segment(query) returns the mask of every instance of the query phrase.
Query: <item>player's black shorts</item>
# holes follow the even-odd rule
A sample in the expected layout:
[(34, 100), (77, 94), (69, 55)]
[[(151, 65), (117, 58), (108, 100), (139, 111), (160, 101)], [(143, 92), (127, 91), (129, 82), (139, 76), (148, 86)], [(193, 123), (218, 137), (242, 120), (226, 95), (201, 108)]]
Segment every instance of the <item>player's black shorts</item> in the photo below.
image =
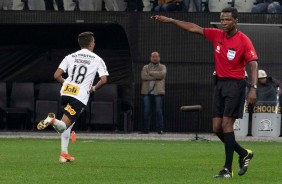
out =
[(245, 79), (220, 78), (217, 78), (217, 81), (214, 88), (213, 105), (213, 117), (222, 117), (224, 116), (236, 118), (242, 118), (243, 114), (244, 106), (246, 95), (246, 83)]
[(61, 96), (61, 104), (63, 107), (63, 113), (73, 122), (74, 122), (78, 119), (80, 115), (83, 111), (85, 107), (85, 105), (80, 101), (72, 97), (68, 96)]

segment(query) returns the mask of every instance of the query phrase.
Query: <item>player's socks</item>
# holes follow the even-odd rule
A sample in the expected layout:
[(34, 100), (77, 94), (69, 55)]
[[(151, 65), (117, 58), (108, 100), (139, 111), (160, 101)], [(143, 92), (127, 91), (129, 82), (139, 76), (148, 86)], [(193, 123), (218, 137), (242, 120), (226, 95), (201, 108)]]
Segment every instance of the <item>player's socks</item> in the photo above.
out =
[(71, 130), (74, 124), (74, 122), (70, 127), (61, 134), (61, 153), (65, 153), (68, 154), (68, 147), (70, 138)]
[[(234, 149), (237, 154), (241, 156), (242, 155), (246, 155), (247, 154), (247, 150), (242, 147), (235, 141), (235, 148)], [(224, 143), (224, 137), (223, 133), (216, 133), (217, 137)]]
[(246, 155), (248, 153), (247, 150), (242, 147), (235, 141), (235, 152), (238, 153), (239, 156)]
[(57, 132), (62, 133), (66, 130), (66, 125), (63, 121), (56, 119), (55, 118), (52, 122), (52, 126), (56, 129)]
[(232, 171), (232, 165), (234, 152), (235, 146), (235, 136), (234, 132), (227, 132), (229, 133), (224, 133), (224, 137), (225, 151), (226, 158), (224, 168), (226, 168), (230, 171)]
[(220, 140), (224, 143), (224, 136), (222, 132), (218, 133), (215, 133)]
[(70, 126), (68, 129), (64, 131), (61, 135), (61, 153), (65, 153), (68, 154), (68, 146), (70, 137), (70, 133), (71, 131)]

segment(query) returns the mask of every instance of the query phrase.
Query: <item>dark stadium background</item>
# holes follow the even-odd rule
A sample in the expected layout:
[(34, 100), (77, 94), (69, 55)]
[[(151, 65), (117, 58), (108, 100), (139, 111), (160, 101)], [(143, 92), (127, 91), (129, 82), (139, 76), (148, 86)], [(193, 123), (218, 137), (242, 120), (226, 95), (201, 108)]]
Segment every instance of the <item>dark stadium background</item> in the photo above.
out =
[[(41, 82), (55, 82), (52, 76), (57, 67), (64, 56), (78, 49), (77, 40), (77, 34), (84, 31), (93, 31), (96, 39), (96, 45), (95, 52), (105, 60), (110, 73), (109, 83), (113, 83), (119, 85), (119, 94), (126, 108), (133, 108), (133, 122), (134, 132), (142, 129), (142, 99), (140, 93), (141, 82), (140, 73), (142, 66), (149, 62), (149, 56), (152, 51), (158, 51), (161, 56), (161, 62), (167, 66), (166, 91), (164, 102), (165, 132), (182, 132), (193, 131), (193, 126), (191, 114), (185, 113), (179, 111), (180, 106), (187, 105), (201, 104), (204, 108), (200, 115), (201, 117), (200, 132), (212, 132), (211, 122), (212, 84), (212, 74), (214, 69), (212, 44), (201, 37), (181, 30), (172, 25), (159, 23), (150, 19), (153, 13), (121, 12), (46, 12), (38, 11), (26, 12), (0, 11), (0, 82), (6, 81), (10, 90), (11, 82), (33, 82), (37, 84)], [(281, 50), (282, 34), (281, 26), (282, 22), (282, 15), (270, 14), (260, 15), (240, 13), (239, 22), (253, 24), (281, 24), (274, 26), (239, 26), (240, 30), (247, 34), (253, 42), (259, 56), (259, 68), (266, 70), (273, 77), (282, 80), (282, 54)], [(172, 12), (164, 14), (174, 18), (194, 22), (204, 27), (213, 27), (212, 22), (219, 22), (219, 13), (192, 13)], [(154, 122), (151, 126), (154, 130)]]

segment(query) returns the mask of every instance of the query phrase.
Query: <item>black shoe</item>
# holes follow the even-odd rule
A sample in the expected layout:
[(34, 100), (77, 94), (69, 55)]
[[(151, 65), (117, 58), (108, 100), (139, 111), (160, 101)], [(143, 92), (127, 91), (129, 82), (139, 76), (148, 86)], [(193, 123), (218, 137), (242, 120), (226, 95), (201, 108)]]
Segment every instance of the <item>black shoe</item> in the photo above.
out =
[(232, 178), (233, 176), (233, 172), (228, 170), (227, 168), (223, 168), (216, 176), (213, 177), (216, 178)]
[(162, 131), (158, 131), (158, 134), (164, 134), (164, 132)]
[(249, 163), (253, 157), (254, 155), (253, 151), (246, 149), (247, 153), (247, 155), (245, 156), (240, 156), (239, 159), (239, 165), (240, 169), (239, 170), (238, 175), (241, 176), (245, 174), (247, 172)]

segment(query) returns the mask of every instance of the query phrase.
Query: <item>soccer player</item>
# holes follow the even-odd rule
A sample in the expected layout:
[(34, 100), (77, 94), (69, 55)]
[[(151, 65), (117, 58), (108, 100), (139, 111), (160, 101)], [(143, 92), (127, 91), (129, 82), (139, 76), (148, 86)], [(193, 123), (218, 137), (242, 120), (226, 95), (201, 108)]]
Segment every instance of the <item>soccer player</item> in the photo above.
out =
[[(108, 74), (107, 68), (103, 60), (97, 55), (93, 51), (95, 46), (95, 42), (94, 37), (92, 32), (84, 32), (78, 35), (78, 43), (82, 49), (65, 57), (59, 66), (54, 75), (54, 77), (58, 82), (62, 83), (61, 94), (61, 103), (64, 107), (63, 112), (63, 116), (61, 120), (56, 119), (54, 113), (49, 113), (46, 119), (39, 122), (37, 126), (38, 130), (44, 130), (47, 126), (52, 125), (57, 132), (61, 134), (61, 149), (60, 162), (73, 161), (74, 157), (70, 156), (68, 153), (68, 145), (70, 137), (70, 133), (73, 126), (75, 122), (83, 111), (88, 102), (90, 93), (95, 91), (101, 87), (107, 82), (107, 78)], [(96, 85), (92, 86), (95, 76), (98, 71), (100, 79)], [(68, 75), (67, 80), (62, 77), (62, 73), (67, 73)]]
[[(258, 57), (251, 41), (246, 35), (237, 29), (236, 25), (238, 22), (238, 12), (236, 8), (229, 7), (231, 8), (224, 8), (220, 15), (220, 21), (222, 26), (222, 30), (214, 28), (203, 28), (193, 23), (177, 20), (163, 16), (156, 15), (156, 16), (151, 17), (161, 22), (171, 23), (189, 32), (195, 33), (203, 36), (208, 40), (212, 42), (214, 47), (216, 78), (216, 83), (214, 88), (213, 105), (213, 131), (225, 145), (225, 163), (223, 169), (214, 177), (219, 178), (233, 178), (232, 168), (233, 156), (235, 150), (239, 155), (239, 166), (240, 168), (238, 173), (240, 176), (245, 174), (248, 168), (249, 163), (253, 156), (253, 152), (240, 146), (235, 140), (233, 125), (237, 118), (242, 118), (245, 99), (246, 99), (248, 104), (253, 104), (256, 100), (257, 78), (258, 73), (257, 71), (258, 65), (257, 63)], [(247, 63), (250, 67), (251, 71), (251, 86), (246, 98), (245, 92), (246, 81), (245, 80), (245, 67)]]

